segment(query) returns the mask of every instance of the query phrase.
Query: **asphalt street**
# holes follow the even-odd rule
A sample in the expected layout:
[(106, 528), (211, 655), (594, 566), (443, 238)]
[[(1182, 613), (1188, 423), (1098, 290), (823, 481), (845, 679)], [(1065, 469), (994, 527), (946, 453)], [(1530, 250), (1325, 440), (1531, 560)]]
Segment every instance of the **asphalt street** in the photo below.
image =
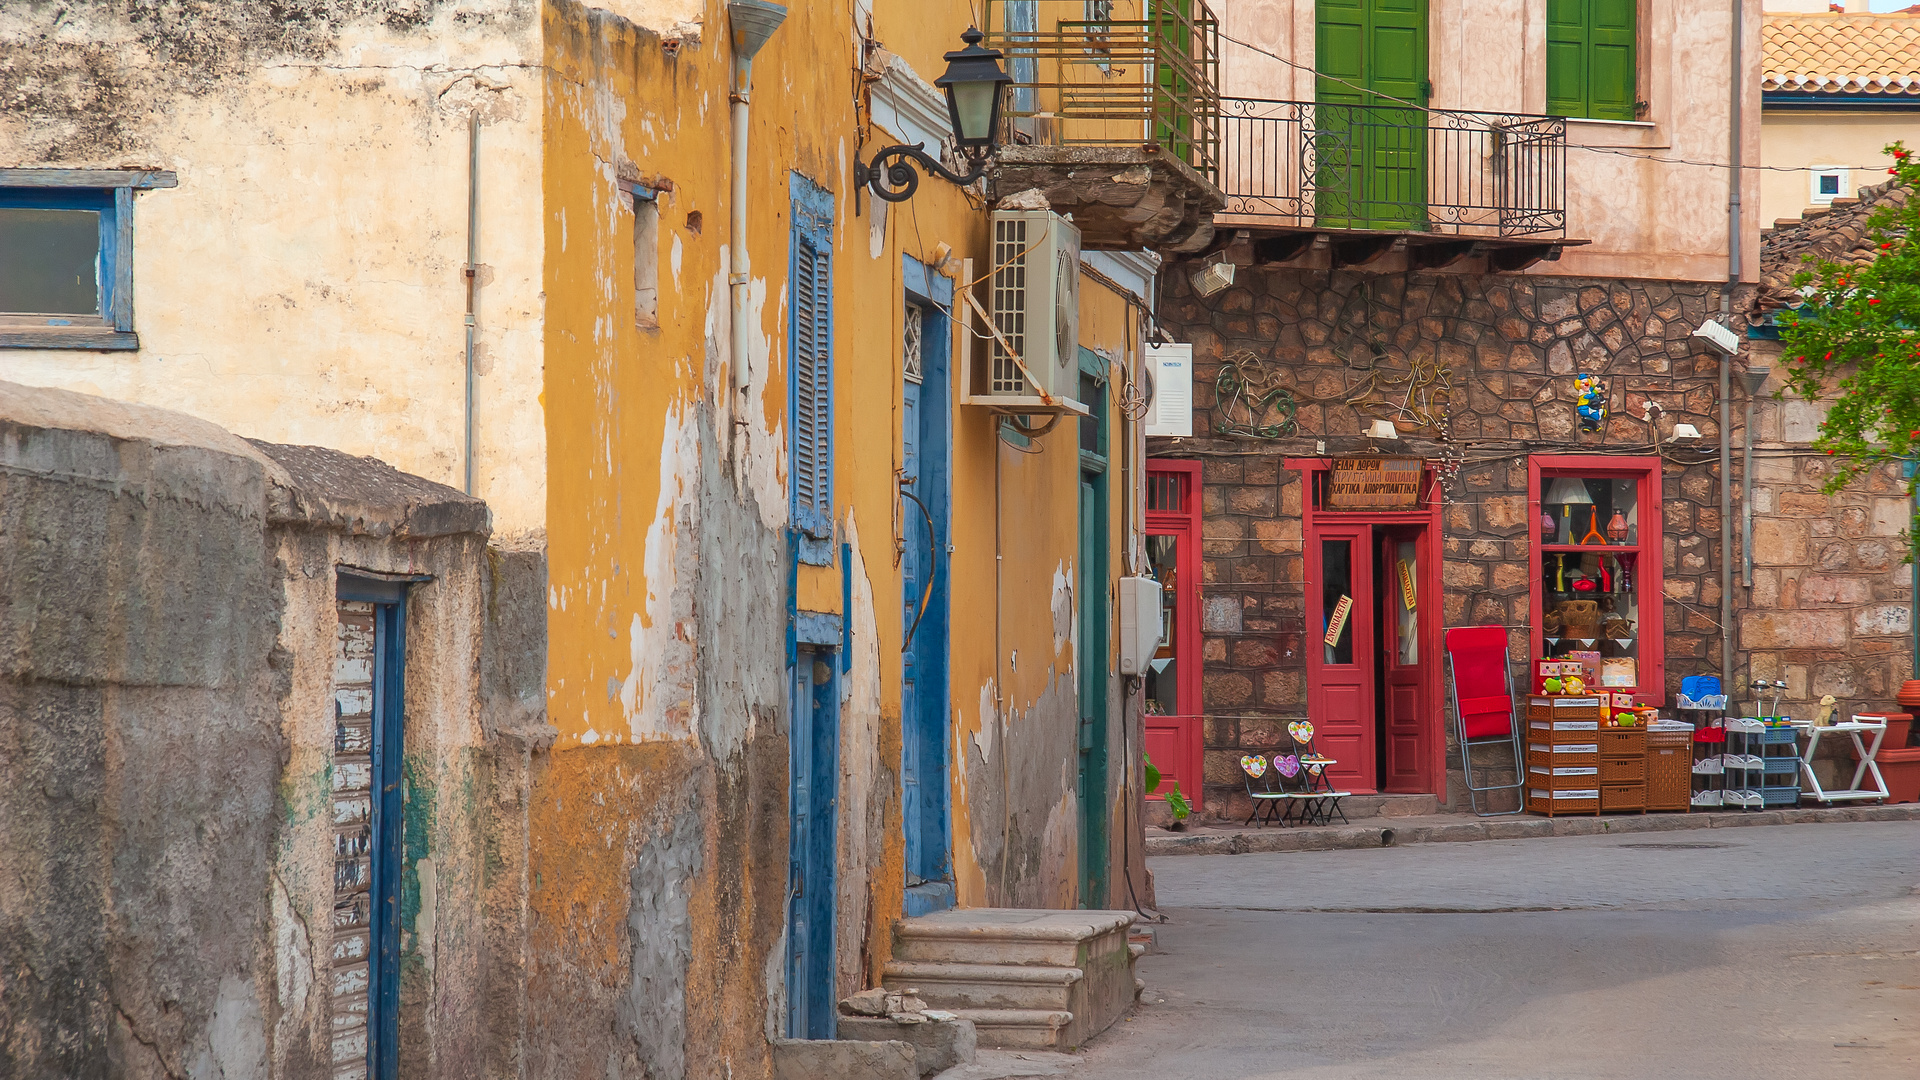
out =
[(1920, 1078), (1920, 823), (1884, 822), (1554, 838), (1325, 852), (1166, 857), (1150, 860), (1167, 923), (1158, 930), (1162, 952), (1139, 960), (1148, 993), (1134, 1015), (1093, 1041), (1075, 1075), (1086, 1080), (1434, 1077), (1755, 1080), (1800, 1076)]

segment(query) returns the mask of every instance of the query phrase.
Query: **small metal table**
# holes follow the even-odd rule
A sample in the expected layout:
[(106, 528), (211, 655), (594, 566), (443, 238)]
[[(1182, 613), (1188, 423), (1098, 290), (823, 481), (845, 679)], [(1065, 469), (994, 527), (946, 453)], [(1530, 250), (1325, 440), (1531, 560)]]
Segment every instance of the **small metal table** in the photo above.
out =
[[(1884, 717), (1875, 722), (1856, 715), (1850, 722), (1836, 723), (1822, 727), (1806, 723), (1795, 723), (1806, 736), (1807, 741), (1801, 755), (1801, 769), (1806, 796), (1825, 803), (1862, 800), (1885, 800), (1888, 796), (1886, 785), (1875, 760), (1886, 730)], [(1845, 734), (1852, 740), (1858, 760), (1849, 788), (1828, 791), (1822, 786), (1815, 773), (1813, 763), (1822, 738), (1830, 734)], [(1873, 783), (1872, 787), (1863, 787), (1863, 781), (1870, 777)], [(1862, 736), (1871, 732), (1871, 740), (1863, 742)]]

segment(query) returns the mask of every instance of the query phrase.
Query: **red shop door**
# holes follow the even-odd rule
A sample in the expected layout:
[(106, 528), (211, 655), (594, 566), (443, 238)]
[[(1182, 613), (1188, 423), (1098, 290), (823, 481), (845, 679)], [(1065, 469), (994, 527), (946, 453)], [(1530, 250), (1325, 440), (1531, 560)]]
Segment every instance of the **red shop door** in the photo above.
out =
[(1162, 774), (1161, 793), (1170, 790), (1174, 781), (1196, 810), (1201, 807), (1203, 790), (1203, 729), (1200, 698), (1200, 629), (1199, 606), (1200, 564), (1199, 463), (1149, 460), (1146, 522), (1148, 571), (1160, 582), (1163, 608), (1163, 637), (1144, 680), (1145, 712), (1143, 719), (1145, 752)]
[(1394, 793), (1426, 793), (1434, 790), (1427, 775), (1428, 725), (1423, 664), (1437, 662), (1438, 658), (1424, 656), (1422, 625), (1425, 615), (1420, 594), (1423, 584), (1426, 530), (1377, 529), (1379, 548), (1379, 640), (1383, 695), (1384, 770), (1381, 779), (1383, 790)]
[(1338, 760), (1329, 770), (1337, 787), (1359, 793), (1377, 791), (1375, 654), (1372, 528), (1364, 525), (1322, 527), (1307, 549), (1308, 615), (1308, 707), (1320, 753)]

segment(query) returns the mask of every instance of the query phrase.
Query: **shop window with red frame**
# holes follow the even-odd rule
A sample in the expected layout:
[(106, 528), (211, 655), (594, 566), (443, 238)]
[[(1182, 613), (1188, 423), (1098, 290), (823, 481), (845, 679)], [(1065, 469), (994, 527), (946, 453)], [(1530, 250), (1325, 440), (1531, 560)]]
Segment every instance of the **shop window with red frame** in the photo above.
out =
[(1534, 543), (1530, 544), (1532, 639), (1535, 657), (1582, 661), (1590, 670), (1589, 690), (1635, 695), (1636, 699), (1659, 704), (1665, 697), (1661, 467), (1660, 458), (1588, 456), (1534, 456), (1528, 467)]
[(1182, 793), (1198, 808), (1202, 794), (1203, 731), (1200, 696), (1201, 688), (1199, 610), (1201, 515), (1199, 462), (1151, 461), (1147, 463), (1146, 531), (1147, 572), (1161, 584), (1162, 638), (1143, 681), (1145, 750), (1163, 776), (1162, 794), (1177, 780)]

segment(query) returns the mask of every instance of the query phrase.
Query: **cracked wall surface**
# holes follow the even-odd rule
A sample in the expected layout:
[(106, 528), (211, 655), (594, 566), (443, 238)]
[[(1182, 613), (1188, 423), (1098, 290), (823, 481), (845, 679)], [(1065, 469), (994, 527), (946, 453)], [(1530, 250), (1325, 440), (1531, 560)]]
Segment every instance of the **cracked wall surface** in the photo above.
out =
[(17, 1077), (332, 1077), (334, 825), (333, 821), (335, 566), (421, 576), (408, 601), (404, 766), (408, 777), (401, 985), (402, 1066), (410, 1076), (472, 1076), (483, 1072), (482, 819), (473, 777), (481, 755), (477, 701), (487, 518), (483, 504), (376, 464), (313, 448), (248, 443), (200, 419), (78, 394), (0, 383), (0, 735), (0, 858), (17, 871), (0, 883), (0, 945), (10, 988), (0, 1003), (0, 1072)]

